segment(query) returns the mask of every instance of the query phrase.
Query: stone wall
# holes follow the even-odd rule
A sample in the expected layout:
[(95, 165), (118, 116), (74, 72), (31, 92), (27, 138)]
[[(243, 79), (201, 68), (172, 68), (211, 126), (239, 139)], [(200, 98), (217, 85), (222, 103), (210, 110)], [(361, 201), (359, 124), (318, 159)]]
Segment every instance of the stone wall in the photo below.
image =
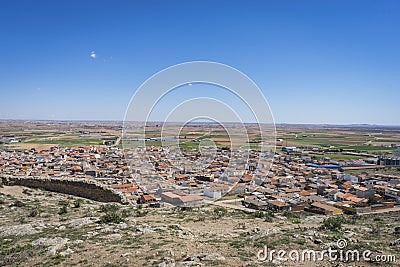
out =
[(49, 191), (67, 194), (85, 198), (101, 202), (115, 202), (124, 204), (128, 203), (124, 195), (109, 188), (107, 186), (92, 180), (73, 178), (63, 178), (41, 177), (25, 177), (1, 176), (1, 181), (4, 185), (11, 186), (15, 185), (41, 189)]

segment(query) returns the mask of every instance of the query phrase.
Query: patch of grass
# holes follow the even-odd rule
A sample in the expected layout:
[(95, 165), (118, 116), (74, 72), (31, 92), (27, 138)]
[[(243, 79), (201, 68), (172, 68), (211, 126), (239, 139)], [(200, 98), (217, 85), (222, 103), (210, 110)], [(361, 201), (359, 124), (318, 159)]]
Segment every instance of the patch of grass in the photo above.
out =
[(109, 212), (115, 212), (119, 211), (120, 207), (116, 204), (104, 204), (106, 205), (101, 205), (99, 211), (102, 212), (106, 213)]
[(351, 149), (359, 151), (378, 151), (383, 150), (387, 151), (394, 150), (396, 149), (391, 147), (371, 146), (345, 146), (340, 148), (347, 149)]
[(24, 261), (38, 253), (38, 248), (32, 246), (31, 244), (19, 245), (9, 248), (3, 249), (3, 242), (1, 248), (0, 253), (0, 266), (17, 266)]
[(270, 211), (255, 211), (252, 215), (256, 218), (260, 218), (264, 219), (264, 221), (268, 222), (272, 222), (274, 217), (275, 217), (274, 213)]
[(10, 203), (10, 207), (24, 207), (25, 205), (25, 203), (19, 200), (14, 201), (11, 205)]
[(68, 213), (68, 210), (66, 205), (62, 205), (59, 209), (58, 214), (61, 215)]
[(32, 195), (32, 191), (28, 189), (23, 189), (22, 193), (30, 196)]
[(291, 221), (293, 222), (291, 223), (296, 224), (301, 224), (302, 223), (300, 219), (295, 219)]
[(324, 220), (322, 223), (320, 228), (322, 229), (326, 229), (332, 231), (337, 231), (342, 229), (342, 225), (345, 221), (346, 220), (342, 217), (331, 217), (329, 218)]
[(222, 207), (217, 207), (213, 209), (213, 218), (215, 219), (219, 219), (227, 215), (228, 214), (228, 210)]
[(103, 143), (103, 139), (95, 138), (65, 138), (61, 139), (54, 139), (38, 140), (34, 140), (26, 142), (26, 143), (31, 144), (56, 144), (62, 146), (69, 147), (73, 146), (86, 145), (102, 145)]
[(73, 203), (73, 208), (80, 208), (81, 204), (82, 204), (83, 200), (79, 199), (76, 199)]
[(40, 212), (38, 208), (39, 207), (35, 207), (33, 208), (32, 208), (28, 216), (31, 217), (36, 217), (38, 216)]
[(118, 224), (119, 223), (124, 222), (125, 218), (124, 213), (120, 211), (120, 207), (116, 204), (104, 204), (106, 205), (101, 205), (101, 206), (99, 211), (105, 213), (100, 218), (99, 223), (107, 224), (114, 223)]
[(301, 245), (303, 245), (307, 242), (303, 239), (297, 238), (294, 240), (294, 243)]
[(124, 217), (118, 212), (107, 212), (107, 213), (101, 216), (99, 222), (105, 224), (114, 223), (118, 224), (119, 223), (124, 222)]
[(244, 248), (248, 243), (248, 241), (244, 239), (238, 239), (240, 240), (235, 240), (230, 242), (229, 245), (234, 248), (237, 249)]
[(241, 261), (247, 261), (252, 259), (253, 257), (254, 259), (255, 253), (243, 250), (239, 250), (238, 252), (239, 258), (240, 256)]
[(103, 267), (120, 267), (121, 265), (120, 264), (106, 263), (101, 266)]
[(138, 217), (143, 217), (147, 215), (148, 213), (148, 211), (146, 210), (139, 210), (139, 209), (135, 211), (135, 215)]
[(284, 236), (278, 239), (274, 240), (269, 239), (271, 238), (265, 237), (254, 241), (253, 245), (256, 247), (261, 247), (268, 246), (268, 248), (274, 249), (281, 245), (284, 245), (289, 246), (291, 242), (291, 241), (288, 237)]

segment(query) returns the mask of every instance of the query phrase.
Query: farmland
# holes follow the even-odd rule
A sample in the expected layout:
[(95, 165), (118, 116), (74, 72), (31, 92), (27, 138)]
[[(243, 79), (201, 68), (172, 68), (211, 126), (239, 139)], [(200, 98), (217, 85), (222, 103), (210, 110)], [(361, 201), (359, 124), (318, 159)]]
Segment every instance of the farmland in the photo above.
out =
[[(284, 125), (279, 125), (277, 128), (277, 138), (281, 140), (278, 144), (280, 146), (290, 146), (309, 147), (338, 149), (351, 151), (366, 152), (374, 154), (392, 153), (400, 143), (400, 127), (377, 127), (379, 126), (362, 127), (340, 126), (342, 127), (328, 126), (314, 126)], [(346, 158), (345, 154), (342, 158)]]

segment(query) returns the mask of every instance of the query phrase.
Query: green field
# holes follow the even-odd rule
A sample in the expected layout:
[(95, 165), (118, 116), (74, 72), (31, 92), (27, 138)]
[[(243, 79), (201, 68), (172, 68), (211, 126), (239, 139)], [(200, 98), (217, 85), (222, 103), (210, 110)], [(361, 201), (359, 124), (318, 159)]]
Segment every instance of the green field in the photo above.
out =
[[(354, 138), (351, 139), (345, 136), (341, 137), (336, 136), (331, 138), (294, 138), (286, 139), (288, 143), (300, 146), (328, 147), (333, 146), (340, 149), (347, 149), (361, 151), (392, 151), (396, 148), (379, 146), (367, 145), (358, 145), (364, 143), (369, 140), (362, 140), (361, 138), (358, 140)], [(395, 140), (390, 140), (393, 141)]]
[(75, 138), (77, 139), (69, 138), (64, 138), (66, 139), (61, 139), (41, 140), (33, 140), (25, 143), (32, 144), (53, 144), (62, 146), (67, 147), (82, 145), (103, 145), (103, 139), (97, 138)]
[(391, 147), (371, 146), (341, 146), (338, 148), (346, 149), (350, 149), (362, 151), (391, 151), (396, 149)]

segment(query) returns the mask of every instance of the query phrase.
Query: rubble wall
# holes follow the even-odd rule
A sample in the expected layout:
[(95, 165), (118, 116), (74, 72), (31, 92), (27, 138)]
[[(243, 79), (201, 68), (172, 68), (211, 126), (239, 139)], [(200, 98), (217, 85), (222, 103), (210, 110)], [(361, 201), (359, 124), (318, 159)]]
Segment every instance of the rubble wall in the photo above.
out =
[(84, 179), (72, 178), (63, 178), (41, 177), (25, 177), (3, 176), (1, 179), (3, 184), (7, 186), (24, 186), (32, 188), (36, 188), (54, 192), (62, 193), (85, 198), (101, 202), (115, 202), (124, 204), (127, 203), (126, 199), (123, 194), (121, 194), (107, 187), (107, 186), (94, 181)]

